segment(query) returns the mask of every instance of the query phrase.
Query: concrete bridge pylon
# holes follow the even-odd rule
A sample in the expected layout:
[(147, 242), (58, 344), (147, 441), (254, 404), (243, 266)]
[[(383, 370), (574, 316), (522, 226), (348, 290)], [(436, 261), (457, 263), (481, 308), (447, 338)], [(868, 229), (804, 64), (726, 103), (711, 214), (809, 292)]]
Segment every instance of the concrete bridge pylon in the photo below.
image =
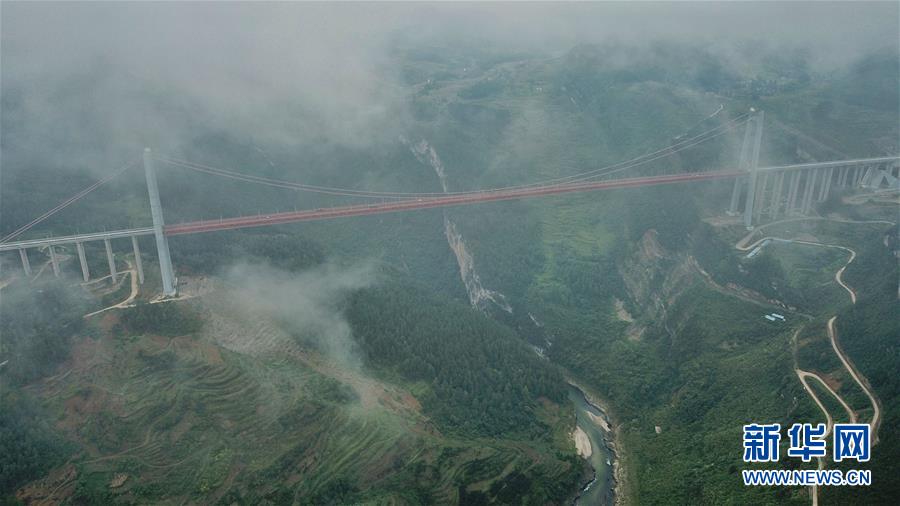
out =
[(749, 163), (749, 178), (746, 201), (745, 200), (744, 224), (748, 229), (752, 228), (757, 195), (758, 175), (758, 167), (761, 145), (763, 129), (764, 115), (764, 111), (760, 111), (753, 117), (754, 129), (754, 138)]
[(158, 259), (162, 280), (164, 296), (176, 296), (176, 284), (169, 250), (167, 238), (163, 230), (165, 226), (155, 170), (155, 162), (150, 148), (145, 148), (143, 155), (143, 163), (149, 196), (154, 233), (158, 255)]

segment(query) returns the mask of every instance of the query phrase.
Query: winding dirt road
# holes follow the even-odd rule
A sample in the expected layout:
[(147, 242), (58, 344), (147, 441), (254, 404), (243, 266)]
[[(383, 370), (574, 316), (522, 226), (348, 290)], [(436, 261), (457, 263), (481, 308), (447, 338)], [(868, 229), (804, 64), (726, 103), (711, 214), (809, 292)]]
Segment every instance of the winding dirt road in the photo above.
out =
[[(809, 220), (825, 220), (843, 223), (868, 224), (887, 224), (896, 225), (896, 223), (883, 220), (860, 221), (831, 219), (819, 217), (808, 218), (804, 217), (777, 221), (756, 228), (735, 244), (735, 248), (740, 251), (749, 251), (768, 241), (775, 240), (788, 244), (796, 244), (844, 250), (850, 254), (848, 260), (834, 275), (835, 282), (848, 292), (852, 304), (856, 304), (857, 296), (856, 291), (843, 281), (843, 274), (848, 266), (855, 260), (857, 253), (852, 249), (841, 245), (821, 243), (811, 241), (786, 239), (773, 236), (767, 236), (759, 239), (751, 244), (747, 244), (757, 233), (764, 229), (780, 223)], [(830, 318), (827, 323), (827, 333), (834, 352), (850, 375), (868, 398), (873, 408), (871, 423), (873, 436), (872, 441), (873, 447), (878, 441), (878, 430), (881, 418), (881, 403), (871, 390), (868, 382), (855, 366), (839, 345), (835, 325), (836, 315)], [(837, 399), (847, 413), (852, 424), (859, 420), (856, 413), (848, 403), (817, 374), (799, 369), (795, 364), (795, 372), (804, 388), (826, 417), (826, 436), (831, 433), (834, 419), (807, 381), (810, 377), (814, 378), (822, 385)], [(818, 506), (818, 486), (812, 485), (811, 490), (812, 506)], [(818, 458), (818, 469), (824, 469), (824, 459)], [(801, 329), (796, 331), (792, 339), (795, 340)]]
[(99, 310), (84, 315), (84, 318), (88, 318), (95, 315), (105, 312), (112, 309), (129, 307), (133, 303), (139, 292), (139, 287), (136, 270), (130, 260), (125, 260), (129, 267), (127, 273), (130, 277), (131, 283), (131, 290), (129, 296), (121, 302)]
[(828, 427), (826, 435), (831, 432), (832, 418), (807, 382), (808, 378), (813, 378), (824, 388), (841, 404), (848, 416), (850, 423), (855, 423), (858, 419), (857, 414), (841, 396), (833, 389), (832, 389), (824, 379), (816, 373), (799, 369), (794, 369), (804, 387), (826, 415), (828, 420), (827, 425)]
[(873, 407), (873, 415), (871, 420), (872, 430), (872, 446), (878, 443), (878, 431), (881, 419), (881, 402), (873, 393), (868, 382), (858, 371), (853, 363), (848, 359), (838, 343), (837, 334), (834, 323), (837, 317), (833, 316), (828, 321), (827, 332), (833, 348), (835, 352), (841, 360), (845, 367), (856, 382), (865, 393)]

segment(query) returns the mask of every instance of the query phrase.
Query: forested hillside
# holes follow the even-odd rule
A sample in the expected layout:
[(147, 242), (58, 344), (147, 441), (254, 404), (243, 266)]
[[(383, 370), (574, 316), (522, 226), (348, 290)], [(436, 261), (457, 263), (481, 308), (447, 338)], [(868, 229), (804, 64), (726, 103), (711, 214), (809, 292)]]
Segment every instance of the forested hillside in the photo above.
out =
[[(134, 258), (128, 241), (112, 243), (121, 273), (118, 283), (81, 284), (75, 251), (61, 247), (63, 277), (54, 279), (44, 250), (29, 250), (38, 278), (24, 280), (16, 253), (4, 254), (0, 334), (0, 495), (7, 504), (56, 499), (68, 504), (570, 504), (594, 475), (572, 441), (576, 420), (567, 382), (574, 381), (599, 397), (610, 420), (617, 498), (628, 504), (806, 504), (811, 500), (805, 487), (743, 487), (740, 434), (743, 423), (822, 421), (794, 370), (803, 368), (827, 374), (861, 415), (870, 416), (865, 397), (841, 370), (825, 336), (825, 316), (838, 315), (840, 341), (885, 405), (871, 488), (823, 491), (822, 503), (890, 504), (897, 495), (899, 405), (896, 242), (890, 224), (850, 226), (846, 220), (896, 220), (896, 204), (842, 201), (847, 192), (815, 205), (820, 221), (771, 227), (766, 232), (859, 248), (845, 279), (860, 295), (855, 306), (833, 276), (847, 261), (844, 253), (775, 245), (751, 259), (735, 246), (748, 233), (736, 216), (726, 216), (731, 180), (600, 192), (174, 237), (169, 240), (181, 290), (178, 301), (160, 301), (156, 251), (149, 237), (140, 239), (147, 280), (128, 304), (110, 308), (127, 297)], [(590, 171), (660, 149), (667, 155), (613, 175), (622, 177), (673, 174), (735, 167), (744, 132), (742, 125), (690, 149), (666, 151), (671, 144), (742, 118), (752, 108), (766, 110), (763, 165), (897, 153), (897, 53), (874, 53), (845, 68), (820, 71), (804, 52), (741, 48), (742, 66), (718, 50), (695, 44), (579, 44), (557, 54), (496, 49), (473, 42), (446, 47), (422, 44), (414, 33), (391, 38), (389, 61), (399, 69), (390, 89), (403, 97), (397, 120), (369, 138), (339, 142), (324, 135), (242, 136), (220, 125), (189, 122), (181, 142), (153, 146), (160, 153), (267, 178), (370, 191), (427, 192), (456, 191), (524, 184)], [(0, 235), (5, 235), (114, 168), (40, 158), (15, 142), (24, 130), (6, 119), (28, 111), (27, 95), (5, 91)], [(352, 197), (253, 186), (159, 163), (160, 190), (168, 223), (360, 203)], [(145, 226), (150, 222), (143, 178), (139, 165), (28, 236)], [(163, 111), (191, 116), (178, 99), (150, 92), (140, 99)], [(94, 277), (108, 269), (98, 242), (86, 248)], [(477, 275), (480, 288), (505, 302), (473, 305), (471, 281)], [(416, 154), (419, 144), (432, 147), (446, 174)], [(144, 146), (116, 146), (124, 164)], [(63, 97), (92, 85), (89, 80), (67, 83)], [(788, 315), (784, 324), (762, 318), (775, 310)]]

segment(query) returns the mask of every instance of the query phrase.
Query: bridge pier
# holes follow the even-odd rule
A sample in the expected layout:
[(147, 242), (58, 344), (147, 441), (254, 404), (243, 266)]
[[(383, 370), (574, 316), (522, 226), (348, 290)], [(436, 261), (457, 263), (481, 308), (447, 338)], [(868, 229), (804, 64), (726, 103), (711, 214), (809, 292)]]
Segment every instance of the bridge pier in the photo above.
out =
[(24, 272), (28, 277), (32, 276), (32, 271), (26, 249), (22, 248), (23, 249), (19, 249), (20, 256)]
[(758, 224), (761, 220), (762, 214), (766, 206), (766, 194), (768, 183), (768, 173), (763, 173), (762, 177), (759, 183), (759, 187), (757, 190), (757, 205), (755, 205), (755, 213), (754, 222)]
[(744, 178), (739, 177), (734, 179), (735, 180), (731, 197), (728, 214), (734, 215), (738, 213), (737, 212), (739, 201), (741, 187), (742, 187)]
[(751, 229), (752, 227), (754, 206), (755, 194), (757, 183), (757, 175), (756, 171), (751, 171), (748, 182), (747, 196), (746, 196), (744, 216), (744, 224), (746, 228)]
[(803, 187), (803, 191), (802, 195), (800, 199), (799, 210), (799, 214), (804, 215), (808, 212), (807, 211), (808, 203), (812, 188), (812, 184), (813, 170), (806, 170), (804, 176)]
[(769, 180), (769, 173), (763, 173), (762, 177), (758, 180), (758, 184), (756, 190), (756, 201), (753, 205), (753, 223), (759, 223), (760, 219), (762, 216), (763, 209), (766, 205), (766, 186), (768, 186)]
[(864, 171), (860, 182), (860, 186), (867, 187), (873, 178), (877, 168), (877, 166), (867, 166)]
[(888, 165), (883, 167), (876, 166), (871, 169), (868, 176), (862, 185), (865, 188), (876, 190), (882, 188), (900, 189), (900, 179), (893, 174), (894, 170), (894, 166)]
[(824, 198), (825, 187), (826, 187), (827, 172), (823, 171), (821, 172), (822, 179), (815, 193), (814, 202), (821, 202)]
[(809, 190), (806, 196), (803, 213), (808, 215), (811, 211), (818, 178), (818, 171), (812, 168), (809, 172)]
[(133, 249), (135, 261), (135, 267), (137, 271), (139, 284), (144, 284), (144, 274), (142, 266), (142, 261), (138, 241), (136, 236), (131, 236), (131, 238)]
[(51, 261), (52, 269), (55, 277), (59, 277), (60, 271), (58, 260), (55, 253), (53, 245), (48, 245), (48, 249)]
[(76, 242), (76, 247), (82, 272), (84, 282), (89, 281), (90, 277), (89, 267), (87, 263), (83, 245), (84, 244), (80, 242)]
[(157, 247), (159, 265), (162, 279), (164, 296), (174, 296), (176, 292), (174, 276), (167, 239), (164, 233), (164, 222), (152, 153), (149, 147), (144, 149), (143, 162), (149, 197), (155, 238)]
[(824, 174), (824, 179), (822, 183), (821, 190), (819, 196), (818, 201), (821, 202), (825, 201), (828, 197), (832, 180), (833, 172), (833, 168), (829, 168)]
[(111, 284), (115, 284), (116, 280), (117, 274), (114, 255), (111, 248), (111, 244), (109, 239), (104, 239), (104, 245), (108, 262), (108, 265), (111, 278)]
[(781, 206), (781, 197), (785, 176), (785, 172), (783, 171), (778, 175), (774, 185), (772, 203), (770, 211), (770, 217), (772, 221), (776, 220)]
[(801, 175), (801, 171), (794, 171), (791, 176), (791, 180), (789, 186), (789, 191), (786, 205), (785, 214), (793, 214), (796, 209), (796, 201), (798, 194)]
[(808, 214), (812, 212), (813, 208), (813, 204), (818, 200), (816, 196), (817, 187), (821, 189), (821, 181), (820, 175), (818, 170), (812, 169), (810, 176), (809, 201), (806, 205), (806, 213)]

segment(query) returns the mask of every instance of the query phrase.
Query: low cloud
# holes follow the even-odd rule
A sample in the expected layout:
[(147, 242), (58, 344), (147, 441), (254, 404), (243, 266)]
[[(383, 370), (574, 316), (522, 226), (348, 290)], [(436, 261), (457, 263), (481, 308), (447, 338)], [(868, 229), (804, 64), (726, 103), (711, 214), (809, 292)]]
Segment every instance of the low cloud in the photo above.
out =
[(189, 152), (199, 137), (222, 134), (253, 143), (290, 147), (327, 144), (357, 147), (393, 140), (409, 125), (407, 89), (400, 84), (404, 64), (396, 50), (398, 42), (407, 47), (475, 47), (488, 50), (560, 54), (580, 43), (605, 43), (638, 46), (663, 42), (693, 43), (725, 57), (738, 69), (746, 59), (782, 47), (805, 51), (814, 67), (827, 68), (845, 64), (867, 52), (884, 46), (896, 48), (898, 7), (897, 2), (648, 2), (461, 4), (353, 4), (178, 2), (7, 2), (3, 4), (2, 29), (3, 149), (11, 160), (38, 161), (64, 167), (96, 167), (105, 172), (149, 145), (171, 154)]
[(329, 358), (345, 366), (360, 369), (361, 359), (352, 338), (352, 330), (341, 308), (347, 297), (355, 291), (372, 285), (376, 279), (373, 265), (368, 263), (348, 267), (328, 264), (298, 273), (287, 272), (262, 264), (244, 264), (235, 265), (226, 271), (223, 279), (232, 286), (232, 293), (240, 302), (242, 310), (250, 314), (271, 318), (303, 344), (315, 347)]

